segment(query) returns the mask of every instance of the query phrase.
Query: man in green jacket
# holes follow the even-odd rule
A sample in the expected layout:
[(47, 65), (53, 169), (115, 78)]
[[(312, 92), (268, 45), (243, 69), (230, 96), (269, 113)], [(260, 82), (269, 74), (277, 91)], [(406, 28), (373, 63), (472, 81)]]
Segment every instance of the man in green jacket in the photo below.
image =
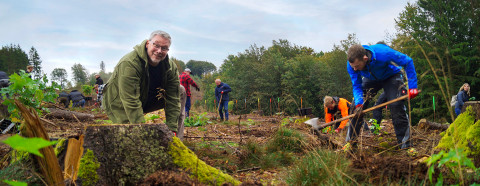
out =
[(146, 113), (165, 108), (166, 119), (166, 123), (170, 130), (177, 133), (177, 124), (180, 113), (179, 76), (177, 67), (175, 63), (169, 60), (168, 53), (171, 42), (171, 38), (169, 34), (163, 31), (154, 31), (148, 40), (144, 40), (141, 44), (135, 46), (133, 51), (125, 55), (116, 66), (112, 75), (108, 81), (104, 89), (104, 93), (103, 104), (108, 116), (113, 123), (128, 123), (135, 124), (144, 122), (144, 113)]

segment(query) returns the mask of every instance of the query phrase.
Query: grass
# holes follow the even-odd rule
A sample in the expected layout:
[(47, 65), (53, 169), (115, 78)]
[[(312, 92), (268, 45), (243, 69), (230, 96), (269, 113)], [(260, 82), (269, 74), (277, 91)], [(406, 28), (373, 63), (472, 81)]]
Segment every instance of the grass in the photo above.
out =
[(292, 168), (287, 172), (285, 181), (290, 185), (347, 185), (358, 184), (353, 178), (354, 176), (349, 168), (350, 162), (343, 154), (337, 154), (329, 150), (319, 149), (320, 150), (315, 150), (308, 153), (302, 158), (298, 160)]
[(295, 130), (289, 129), (284, 127), (280, 127), (277, 132), (273, 135), (272, 139), (267, 143), (266, 148), (267, 152), (271, 152), (270, 153), (278, 151), (298, 152), (302, 152), (305, 150), (305, 146), (307, 143), (304, 136), (299, 132)]

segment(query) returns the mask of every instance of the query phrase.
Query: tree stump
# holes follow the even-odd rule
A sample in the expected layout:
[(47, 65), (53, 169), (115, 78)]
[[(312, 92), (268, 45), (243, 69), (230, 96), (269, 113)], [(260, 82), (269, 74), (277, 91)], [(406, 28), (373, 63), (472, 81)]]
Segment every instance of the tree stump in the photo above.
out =
[(462, 114), (465, 111), (468, 106), (472, 106), (473, 111), (476, 113), (475, 116), (476, 120), (479, 120), (480, 118), (480, 101), (469, 101), (465, 102), (462, 108)]
[(137, 183), (142, 180), (147, 176), (161, 169), (166, 169), (174, 167), (172, 159), (168, 153), (169, 144), (172, 140), (173, 134), (165, 124), (117, 124), (107, 125), (104, 124), (100, 125), (87, 125), (84, 143), (85, 152), (88, 148), (93, 151), (94, 155), (100, 163), (100, 167), (97, 171), (99, 178), (97, 185), (132, 185)]

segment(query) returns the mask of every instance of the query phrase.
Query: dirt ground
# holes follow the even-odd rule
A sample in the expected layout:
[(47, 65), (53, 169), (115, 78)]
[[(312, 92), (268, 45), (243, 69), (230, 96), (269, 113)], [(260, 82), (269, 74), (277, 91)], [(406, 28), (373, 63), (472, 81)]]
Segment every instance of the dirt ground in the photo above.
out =
[[(289, 116), (260, 116), (251, 114), (245, 115), (231, 115), (228, 122), (216, 121), (216, 113), (207, 113), (211, 123), (201, 127), (186, 127), (184, 143), (194, 151), (199, 157), (210, 165), (221, 169), (247, 185), (274, 184), (285, 184), (282, 179), (284, 168), (275, 168), (264, 170), (253, 167), (250, 169), (227, 162), (223, 159), (216, 159), (201, 152), (199, 144), (221, 145), (226, 149), (222, 153), (231, 153), (235, 156), (239, 154), (237, 145), (244, 143), (248, 140), (252, 140), (259, 144), (264, 144), (281, 125), (283, 119)], [(415, 156), (409, 156), (406, 151), (396, 148), (396, 139), (391, 120), (386, 120), (381, 124), (385, 127), (380, 131), (380, 135), (376, 135), (367, 133), (360, 135), (358, 149), (348, 155), (352, 163), (352, 168), (363, 174), (369, 175), (369, 180), (364, 181), (371, 183), (384, 183), (389, 179), (426, 179), (425, 175), (427, 171), (425, 164), (419, 163), (432, 153), (433, 149), (441, 138), (439, 134), (442, 131), (420, 129), (415, 126), (412, 127), (412, 138), (414, 146), (418, 152)], [(76, 109), (77, 111), (95, 114), (96, 121), (87, 123), (67, 121), (55, 119), (50, 121), (56, 125), (46, 123), (45, 127), (51, 138), (65, 138), (71, 136), (77, 136), (82, 133), (87, 125), (101, 123), (108, 119), (106, 115), (98, 112), (95, 106), (89, 106), (84, 109)], [(325, 146), (308, 125), (301, 123), (292, 123), (287, 126), (300, 131), (306, 136), (317, 141), (320, 148), (329, 148), (341, 154), (340, 147)], [(175, 172), (161, 171), (147, 178), (148, 183), (161, 183), (157, 180), (169, 180), (174, 183), (187, 177), (181, 172)], [(340, 133), (321, 134), (330, 139), (333, 143), (343, 145), (345, 141), (346, 129)], [(4, 157), (10, 149), (6, 146), (0, 143), (0, 157)], [(187, 185), (198, 182), (190, 180), (184, 180)], [(161, 118), (149, 122), (161, 122)], [(199, 110), (191, 113), (203, 113), (200, 108)], [(4, 168), (5, 164), (1, 164), (0, 168)], [(177, 176), (168, 176), (173, 173)], [(301, 117), (290, 117), (296, 119)]]

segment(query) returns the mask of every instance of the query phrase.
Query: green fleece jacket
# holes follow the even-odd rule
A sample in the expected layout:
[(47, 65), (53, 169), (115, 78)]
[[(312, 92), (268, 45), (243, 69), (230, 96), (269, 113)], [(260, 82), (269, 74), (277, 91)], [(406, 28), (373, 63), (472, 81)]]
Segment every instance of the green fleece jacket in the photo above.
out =
[[(149, 72), (148, 57), (146, 47), (146, 39), (140, 44), (135, 46), (133, 51), (125, 55), (116, 66), (112, 75), (104, 88), (104, 93), (103, 103), (106, 113), (113, 123), (129, 123), (133, 124), (145, 122), (143, 115), (143, 107), (146, 103), (148, 95), (149, 85)], [(177, 124), (180, 113), (179, 80), (179, 75), (176, 63), (168, 61), (168, 56), (158, 65), (164, 65), (166, 70), (162, 74), (165, 87), (160, 87), (166, 90), (165, 109), (167, 126), (173, 131), (177, 131)]]

